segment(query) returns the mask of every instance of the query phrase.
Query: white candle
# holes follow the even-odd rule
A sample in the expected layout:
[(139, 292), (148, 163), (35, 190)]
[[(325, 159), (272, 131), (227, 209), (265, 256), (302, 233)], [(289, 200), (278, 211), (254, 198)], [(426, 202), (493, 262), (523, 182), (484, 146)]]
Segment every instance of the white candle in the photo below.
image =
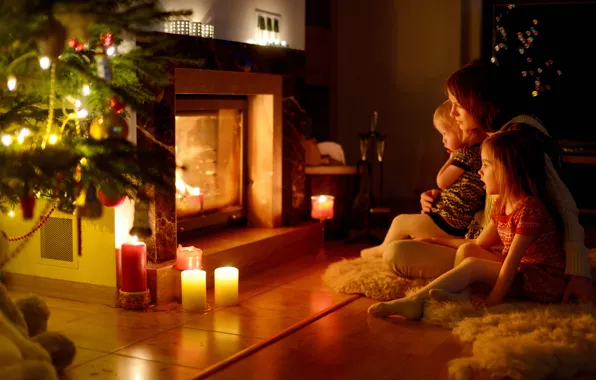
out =
[(216, 269), (214, 274), (215, 278), (215, 304), (222, 306), (230, 306), (238, 304), (238, 287), (239, 269), (232, 267), (221, 267)]
[(182, 304), (184, 310), (191, 311), (204, 311), (206, 308), (206, 272), (202, 270), (185, 270), (181, 272)]

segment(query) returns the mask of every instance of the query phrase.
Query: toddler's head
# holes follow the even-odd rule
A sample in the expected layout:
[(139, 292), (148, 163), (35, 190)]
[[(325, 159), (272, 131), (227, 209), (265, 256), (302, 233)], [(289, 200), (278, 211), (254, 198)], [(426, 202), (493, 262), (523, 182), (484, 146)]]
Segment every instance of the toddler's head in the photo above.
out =
[(464, 133), (456, 122), (454, 118), (450, 115), (451, 105), (450, 101), (447, 100), (436, 109), (433, 116), (433, 123), (435, 127), (441, 134), (443, 139), (442, 140), (444, 145), (447, 150), (452, 151), (464, 147)]

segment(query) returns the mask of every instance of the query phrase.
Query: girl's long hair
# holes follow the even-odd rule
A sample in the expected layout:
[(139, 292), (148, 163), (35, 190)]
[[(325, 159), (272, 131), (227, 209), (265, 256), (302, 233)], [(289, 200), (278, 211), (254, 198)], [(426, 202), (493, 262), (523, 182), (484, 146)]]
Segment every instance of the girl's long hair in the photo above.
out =
[(472, 115), (478, 128), (485, 133), (497, 132), (505, 122), (520, 114), (528, 113), (528, 101), (519, 72), (513, 72), (511, 68), (478, 61), (473, 61), (453, 73), (448, 79), (446, 85), (448, 91), (455, 96), (463, 108)]
[(545, 155), (540, 144), (536, 143), (535, 137), (529, 130), (513, 130), (495, 133), (483, 141), (482, 150), (487, 156), (492, 158), (498, 189), (498, 195), (492, 216), (497, 219), (502, 212), (507, 201), (520, 200), (527, 196), (531, 196), (540, 200), (554, 220), (558, 229), (563, 229), (562, 219), (558, 211), (555, 201), (551, 196), (548, 190)]

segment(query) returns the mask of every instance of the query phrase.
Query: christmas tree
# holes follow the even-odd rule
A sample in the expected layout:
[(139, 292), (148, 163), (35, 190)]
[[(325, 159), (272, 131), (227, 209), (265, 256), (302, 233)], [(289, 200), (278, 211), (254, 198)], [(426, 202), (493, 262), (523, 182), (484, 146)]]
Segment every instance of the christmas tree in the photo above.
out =
[[(164, 178), (165, 154), (172, 154), (167, 151), (145, 151), (127, 141), (128, 129), (126, 119), (130, 110), (141, 111), (141, 106), (155, 99), (155, 93), (171, 81), (165, 68), (174, 58), (159, 55), (164, 49), (165, 38), (149, 31), (151, 26), (182, 16), (189, 16), (189, 11), (166, 12), (159, 9), (156, 0), (6, 0), (0, 4), (0, 78), (6, 78), (6, 85), (0, 87), (0, 208), (6, 213), (20, 203), (25, 218), (33, 216), (32, 209), (36, 199), (46, 200), (60, 211), (72, 213), (78, 210), (80, 216), (92, 218), (101, 215), (101, 203), (107, 206), (114, 205), (125, 196), (134, 197), (145, 185), (153, 185), (157, 190), (169, 188), (175, 178)], [(142, 46), (133, 41), (143, 39)]]

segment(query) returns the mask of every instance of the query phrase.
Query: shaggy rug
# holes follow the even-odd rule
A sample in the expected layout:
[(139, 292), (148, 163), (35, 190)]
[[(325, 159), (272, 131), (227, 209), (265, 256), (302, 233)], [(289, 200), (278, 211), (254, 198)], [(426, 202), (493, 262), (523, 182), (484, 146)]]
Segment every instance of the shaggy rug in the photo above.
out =
[(355, 259), (344, 259), (338, 262), (330, 264), (323, 275), (323, 281), (330, 288), (339, 293), (354, 294), (361, 294), (369, 298), (386, 301), (402, 297), (410, 288), (422, 286), (428, 283), (428, 280), (416, 279), (411, 279), (398, 276), (389, 271), (381, 259), (375, 260), (357, 258)]
[[(461, 340), (472, 344), (472, 356), (452, 360), (449, 364), (449, 373), (457, 379), (472, 379), (475, 371), (487, 371), (492, 378), (507, 377), (515, 379), (571, 378), (582, 372), (596, 372), (596, 317), (596, 307), (589, 305), (564, 305), (558, 304), (546, 305), (529, 302), (518, 302), (512, 301), (487, 309), (477, 310), (468, 302), (443, 303), (432, 300), (426, 303), (423, 322), (451, 329)], [(335, 291), (351, 294), (361, 294), (377, 300), (388, 300), (398, 298), (417, 290), (429, 281), (402, 278), (392, 274), (380, 260), (367, 260), (358, 258), (330, 264), (323, 276), (324, 283)], [(596, 268), (596, 251), (591, 251), (592, 268)]]

